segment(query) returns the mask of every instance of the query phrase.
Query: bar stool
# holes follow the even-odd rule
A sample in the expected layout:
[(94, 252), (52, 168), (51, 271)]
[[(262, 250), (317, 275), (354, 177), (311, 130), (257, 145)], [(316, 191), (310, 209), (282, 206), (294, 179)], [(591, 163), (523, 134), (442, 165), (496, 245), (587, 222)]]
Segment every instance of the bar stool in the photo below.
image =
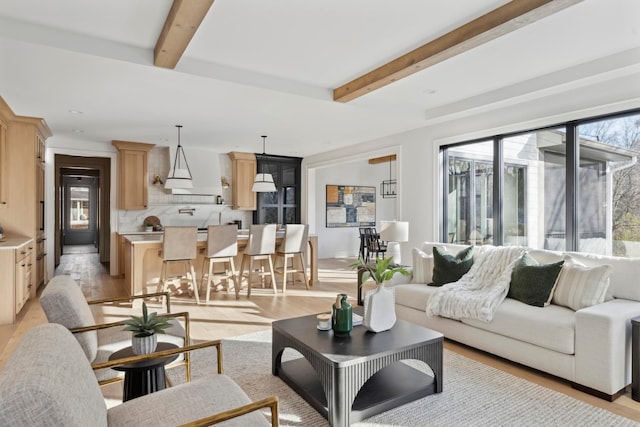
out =
[[(291, 274), (293, 283), (295, 285), (295, 273), (303, 273), (305, 286), (308, 290), (308, 280), (306, 272), (306, 267), (304, 259), (305, 250), (308, 239), (308, 224), (287, 224), (285, 227), (285, 232), (283, 241), (276, 252), (275, 257), (276, 274), (282, 274), (282, 292), (286, 292), (287, 274)], [(299, 259), (301, 269), (295, 269), (295, 259)], [(278, 270), (278, 260), (282, 258), (282, 269)], [(291, 266), (288, 265), (291, 259)]]
[[(214, 280), (214, 275), (218, 274), (221, 279), (229, 279), (233, 280), (236, 299), (239, 299), (239, 292), (240, 288), (235, 267), (234, 258), (238, 253), (238, 246), (237, 242), (238, 236), (238, 226), (235, 224), (226, 225), (208, 226), (207, 231), (207, 249), (202, 269), (201, 284), (206, 283), (206, 302), (208, 305), (210, 298), (211, 285), (215, 285)], [(214, 263), (222, 263), (225, 270), (221, 273), (214, 273)], [(205, 282), (205, 269), (208, 264), (208, 270), (206, 282)], [(227, 274), (227, 264), (231, 273)]]
[(187, 269), (186, 275), (192, 286), (194, 291), (197, 304), (200, 304), (199, 294), (194, 267), (192, 262), (197, 256), (197, 227), (171, 226), (165, 226), (164, 229), (162, 251), (162, 258), (163, 262), (161, 270), (159, 286), (162, 286), (162, 290), (166, 292), (168, 285), (167, 268), (170, 263), (186, 263)]
[[(263, 225), (251, 225), (250, 228), (248, 242), (243, 255), (240, 274), (240, 282), (244, 276), (245, 266), (248, 260), (248, 273), (247, 277), (248, 285), (248, 292), (247, 297), (249, 298), (251, 294), (251, 280), (253, 274), (258, 274), (261, 278), (262, 286), (264, 289), (265, 276), (269, 275), (271, 279), (271, 283), (274, 293), (277, 293), (276, 284), (273, 266), (272, 255), (275, 251), (276, 231), (277, 226), (274, 224), (267, 224)], [(260, 261), (260, 271), (254, 271), (253, 264), (254, 261)], [(264, 272), (265, 261), (266, 261), (269, 271)]]

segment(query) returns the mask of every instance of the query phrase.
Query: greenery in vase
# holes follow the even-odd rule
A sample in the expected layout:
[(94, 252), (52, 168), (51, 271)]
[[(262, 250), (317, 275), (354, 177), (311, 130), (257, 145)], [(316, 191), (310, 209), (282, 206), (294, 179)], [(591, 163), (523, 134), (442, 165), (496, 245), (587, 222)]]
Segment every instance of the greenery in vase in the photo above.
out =
[(166, 318), (158, 316), (156, 312), (148, 313), (147, 307), (145, 302), (142, 303), (142, 316), (131, 316), (131, 319), (126, 320), (123, 322), (126, 326), (123, 330), (132, 332), (135, 337), (143, 337), (152, 335), (156, 333), (164, 333), (164, 330), (172, 326), (171, 325)]
[(371, 278), (378, 284), (380, 284), (392, 278), (394, 274), (399, 273), (405, 276), (410, 274), (405, 268), (393, 264), (393, 257), (384, 258), (384, 259), (376, 257), (374, 264), (368, 263), (360, 256), (355, 263), (351, 265), (352, 270), (361, 267), (367, 270), (364, 272), (361, 285)]

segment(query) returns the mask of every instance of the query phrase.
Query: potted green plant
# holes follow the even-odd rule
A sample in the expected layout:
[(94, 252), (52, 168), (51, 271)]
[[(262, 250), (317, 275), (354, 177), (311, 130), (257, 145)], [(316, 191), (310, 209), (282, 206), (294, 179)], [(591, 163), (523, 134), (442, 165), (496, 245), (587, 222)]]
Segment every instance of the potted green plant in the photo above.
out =
[(375, 281), (377, 285), (380, 285), (384, 282), (391, 279), (397, 272), (405, 276), (410, 274), (404, 267), (393, 264), (393, 257), (383, 258), (376, 258), (374, 263), (366, 263), (362, 257), (359, 257), (355, 263), (351, 265), (352, 269), (362, 268), (365, 269), (363, 276), (362, 282), (360, 286), (370, 278), (371, 278)]
[(148, 222), (144, 224), (146, 233), (147, 232), (149, 232), (153, 231), (154, 227), (154, 224), (149, 222)]
[(157, 344), (157, 333), (162, 333), (172, 325), (169, 322), (166, 318), (158, 316), (156, 312), (148, 313), (146, 302), (142, 302), (142, 316), (131, 316), (131, 318), (123, 322), (126, 326), (123, 330), (132, 332), (132, 349), (135, 354), (147, 354), (155, 351)]
[(407, 276), (409, 273), (404, 267), (393, 264), (393, 257), (385, 258), (376, 258), (374, 263), (366, 263), (361, 256), (357, 262), (352, 265), (352, 269), (361, 268), (365, 269), (362, 282), (360, 286), (370, 278), (371, 278), (377, 283), (377, 289), (367, 292), (364, 299), (364, 307), (363, 326), (370, 331), (375, 332), (381, 332), (390, 329), (396, 323), (395, 306), (395, 296), (393, 290), (388, 289), (384, 286), (384, 282), (389, 280), (397, 273)]

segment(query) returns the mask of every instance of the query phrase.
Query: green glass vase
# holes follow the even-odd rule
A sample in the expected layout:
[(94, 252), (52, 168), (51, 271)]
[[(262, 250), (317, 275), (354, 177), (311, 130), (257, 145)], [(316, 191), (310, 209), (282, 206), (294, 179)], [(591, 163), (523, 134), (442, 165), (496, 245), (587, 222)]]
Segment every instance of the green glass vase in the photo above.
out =
[(352, 329), (352, 306), (347, 300), (347, 294), (338, 294), (332, 310), (332, 327), (334, 336), (341, 337), (349, 336)]

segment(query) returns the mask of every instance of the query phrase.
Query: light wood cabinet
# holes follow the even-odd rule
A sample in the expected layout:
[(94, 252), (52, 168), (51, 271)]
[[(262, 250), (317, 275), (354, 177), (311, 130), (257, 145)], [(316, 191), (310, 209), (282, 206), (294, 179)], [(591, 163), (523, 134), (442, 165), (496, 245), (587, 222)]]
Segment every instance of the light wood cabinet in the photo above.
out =
[(30, 296), (30, 291), (33, 286), (33, 250), (32, 241), (15, 250), (15, 256), (16, 260), (15, 267), (15, 313), (18, 314)]
[(34, 267), (33, 262), (33, 240), (26, 238), (8, 238), (4, 244), (7, 246), (0, 247), (0, 291), (3, 296), (0, 300), (0, 324), (7, 324), (14, 323), (17, 315), (25, 305), (35, 287), (33, 280)]
[(7, 126), (4, 121), (0, 120), (0, 208), (7, 205), (7, 190), (6, 190), (8, 178), (7, 157), (7, 149), (6, 134)]
[[(2, 170), (0, 181), (5, 181), (4, 196), (5, 204), (0, 205), (0, 222), (6, 235), (22, 235), (36, 242), (44, 242), (45, 237), (45, 155), (46, 139), (52, 135), (50, 130), (44, 119), (35, 117), (16, 116), (7, 104), (0, 97), (0, 120), (4, 125), (4, 165), (0, 165)], [(45, 283), (45, 259), (44, 244), (38, 246), (37, 263), (31, 258), (30, 279), (29, 284), (33, 284), (24, 295), (24, 298), (35, 297), (37, 288)], [(0, 147), (0, 164), (2, 160), (2, 151)]]
[(232, 208), (239, 210), (256, 210), (256, 193), (252, 191), (253, 184), (257, 170), (257, 164), (255, 154), (251, 153), (237, 152), (228, 153), (232, 163)]
[(113, 140), (112, 143), (118, 150), (118, 208), (125, 210), (145, 210), (148, 206), (148, 187), (149, 183), (148, 170), (148, 152), (156, 145), (152, 144)]

